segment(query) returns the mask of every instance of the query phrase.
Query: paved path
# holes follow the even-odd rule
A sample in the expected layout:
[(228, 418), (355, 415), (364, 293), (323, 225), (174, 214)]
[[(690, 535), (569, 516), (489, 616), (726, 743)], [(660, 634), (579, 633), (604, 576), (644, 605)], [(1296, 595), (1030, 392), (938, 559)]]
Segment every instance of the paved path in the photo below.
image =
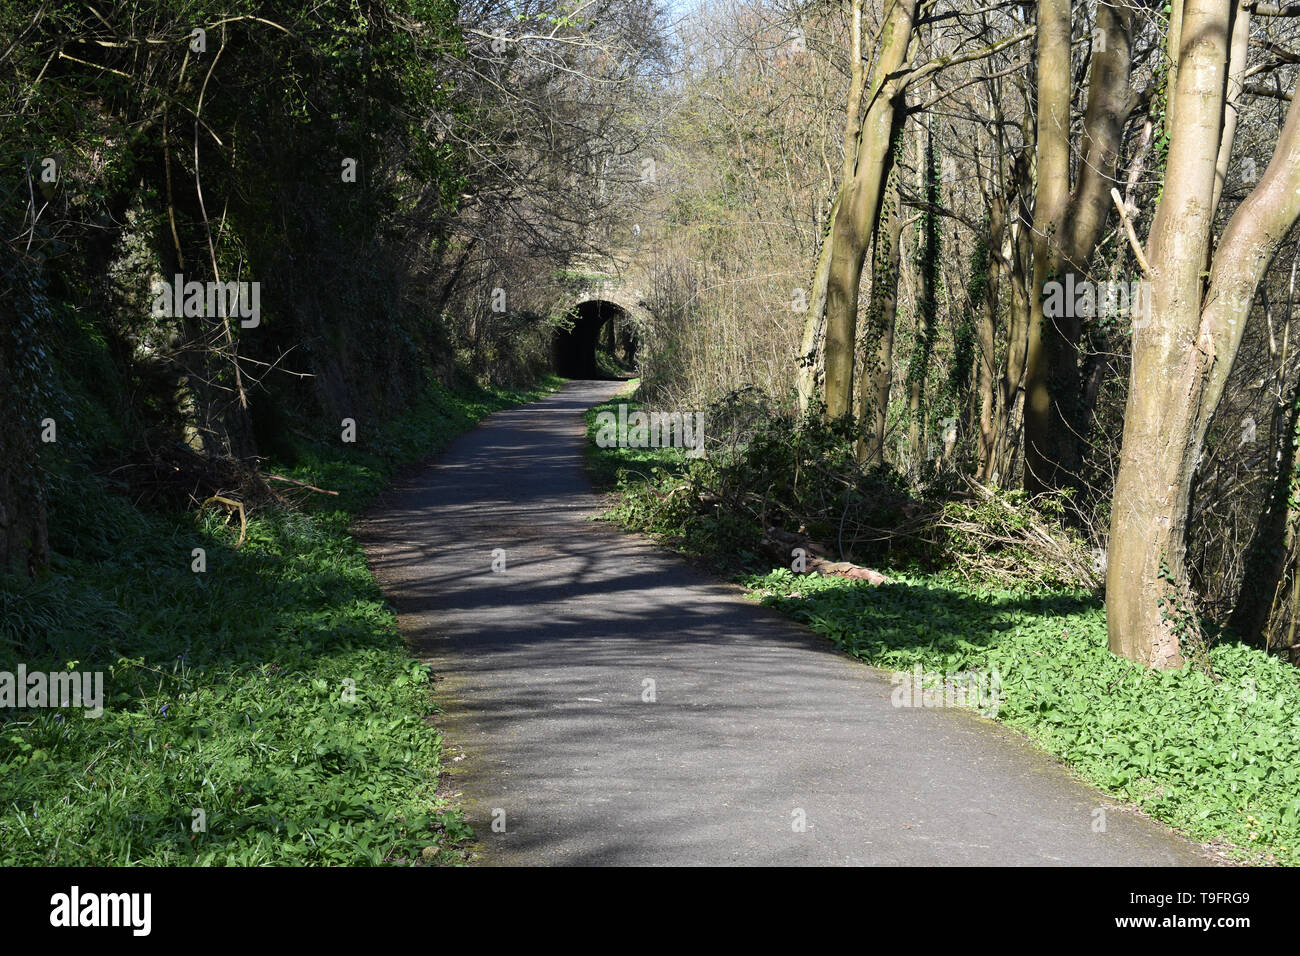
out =
[[(601, 508), (583, 470), (584, 409), (616, 392), (619, 383), (576, 382), (540, 402), (497, 414), (453, 443), (432, 466), (396, 485), (358, 530), (409, 641), (435, 668), (452, 780), (479, 835), (482, 862), (516, 864), (1195, 864), (1207, 861), (1198, 848), (1103, 798), (1001, 726), (958, 710), (895, 709), (887, 675), (840, 656), (814, 634), (640, 538), (587, 519)], [(1093, 810), (1107, 807), (1107, 832), (1092, 832)], [(506, 571), (490, 570), (496, 548), (505, 549)], [(655, 703), (642, 702), (645, 680), (655, 681)], [(504, 833), (491, 829), (495, 810), (504, 811)], [(806, 831), (794, 832), (797, 811), (806, 819)]]

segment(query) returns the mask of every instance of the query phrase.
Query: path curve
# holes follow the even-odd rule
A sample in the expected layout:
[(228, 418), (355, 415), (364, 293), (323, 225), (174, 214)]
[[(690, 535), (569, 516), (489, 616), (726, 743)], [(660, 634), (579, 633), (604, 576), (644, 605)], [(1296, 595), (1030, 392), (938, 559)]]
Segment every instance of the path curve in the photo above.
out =
[[(602, 508), (583, 470), (584, 410), (616, 392), (620, 383), (574, 382), (540, 402), (496, 414), (452, 443), (431, 466), (396, 483), (357, 529), (403, 631), (420, 657), (433, 665), (451, 782), (479, 836), (480, 861), (509, 864), (1020, 864), (1193, 865), (1209, 862), (1200, 849), (1088, 788), (1008, 729), (962, 711), (894, 708), (887, 675), (837, 654), (825, 640), (648, 542), (588, 518)], [(492, 572), (493, 549), (505, 549), (506, 571)], [(1092, 830), (1097, 807), (1107, 808), (1105, 833)], [(654, 680), (655, 702), (642, 701), (646, 679)]]

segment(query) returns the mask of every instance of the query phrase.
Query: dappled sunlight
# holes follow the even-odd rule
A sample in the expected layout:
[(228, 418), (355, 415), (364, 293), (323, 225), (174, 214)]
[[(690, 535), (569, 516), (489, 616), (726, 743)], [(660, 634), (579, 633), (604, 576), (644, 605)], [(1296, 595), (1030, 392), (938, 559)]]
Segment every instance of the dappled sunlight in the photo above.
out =
[[(357, 528), (410, 645), (434, 668), (446, 743), (462, 757), (448, 766), (486, 862), (605, 863), (885, 863), (1195, 861), (1194, 853), (1122, 813), (1111, 823), (1122, 844), (1093, 833), (1087, 825), (1097, 798), (1019, 741), (968, 711), (894, 707), (889, 676), (851, 662), (820, 637), (647, 541), (590, 519), (605, 507), (583, 471), (584, 409), (618, 390), (618, 383), (576, 382), (530, 408), (502, 412), (456, 442), (427, 472), (398, 484)], [(798, 811), (814, 824), (803, 832), (791, 826)], [(505, 830), (492, 829), (502, 812)]]

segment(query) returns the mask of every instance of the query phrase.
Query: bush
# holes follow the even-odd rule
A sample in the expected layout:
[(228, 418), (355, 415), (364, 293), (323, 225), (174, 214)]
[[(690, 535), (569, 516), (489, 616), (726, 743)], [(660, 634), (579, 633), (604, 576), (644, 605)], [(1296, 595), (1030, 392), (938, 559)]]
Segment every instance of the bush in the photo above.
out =
[[(689, 458), (671, 449), (605, 449), (594, 452), (597, 475), (618, 489), (619, 499), (610, 516), (634, 530), (665, 536), (690, 553), (722, 555), (741, 568), (757, 568), (765, 531), (772, 527), (803, 534), (832, 554), (857, 563), (932, 570), (954, 569), (967, 578), (1013, 587), (1021, 583), (1093, 587), (1099, 583), (1089, 548), (1065, 526), (1066, 495), (1028, 496), (967, 482), (957, 488), (941, 484), (911, 487), (903, 475), (885, 466), (864, 469), (857, 458), (857, 426), (852, 420), (825, 423), (818, 408), (801, 418), (782, 413), (751, 389), (733, 395), (706, 410), (710, 438), (706, 458)], [(621, 398), (591, 410), (589, 423), (599, 411), (615, 408)]]

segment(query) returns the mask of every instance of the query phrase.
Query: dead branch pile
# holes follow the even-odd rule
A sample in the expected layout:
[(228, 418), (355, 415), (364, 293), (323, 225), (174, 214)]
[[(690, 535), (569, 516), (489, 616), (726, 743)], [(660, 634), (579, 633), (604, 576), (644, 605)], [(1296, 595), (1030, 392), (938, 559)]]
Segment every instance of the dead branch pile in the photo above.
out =
[(121, 464), (108, 473), (109, 478), (125, 486), (135, 503), (161, 508), (200, 509), (214, 499), (225, 499), (239, 504), (247, 513), (269, 503), (283, 504), (283, 498), (267, 484), (256, 459), (245, 460), (201, 455), (181, 443), (153, 450), (147, 459)]
[(946, 533), (948, 547), (957, 567), (987, 577), (1024, 581), (1026, 577), (1096, 590), (1103, 585), (1104, 576), (1096, 558), (1086, 544), (1050, 516), (1054, 509), (1041, 499), (1018, 500), (967, 477), (971, 503), (949, 502), (935, 522)]

